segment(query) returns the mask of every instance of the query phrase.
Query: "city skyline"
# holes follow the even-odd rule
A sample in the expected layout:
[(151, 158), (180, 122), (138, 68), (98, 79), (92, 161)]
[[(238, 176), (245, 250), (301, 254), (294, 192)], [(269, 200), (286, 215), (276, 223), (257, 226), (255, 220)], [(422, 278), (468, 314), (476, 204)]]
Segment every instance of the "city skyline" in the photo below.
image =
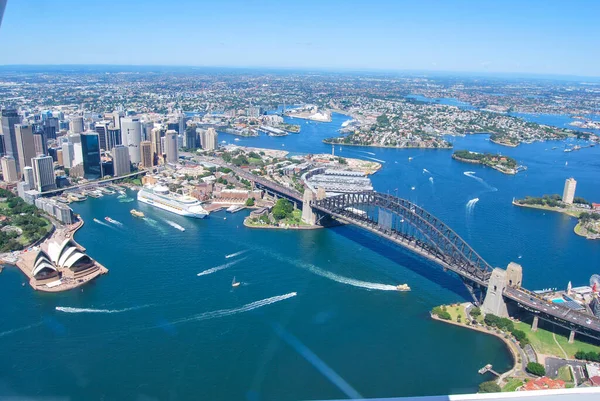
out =
[[(426, 2), (420, 5), (388, 1), (344, 3), (333, 1), (322, 4), (311, 1), (300, 4), (285, 4), (269, 1), (257, 5), (231, 0), (216, 4), (181, 0), (167, 8), (159, 1), (119, 3), (112, 0), (85, 3), (69, 0), (50, 5), (38, 0), (26, 2), (8, 2), (0, 32), (0, 64), (7, 65), (100, 65), (162, 65), (254, 68), (359, 70), (457, 72), (585, 76), (600, 77), (599, 57), (592, 52), (599, 30), (592, 19), (599, 6), (595, 2), (582, 1), (566, 6), (558, 2), (531, 2), (523, 4), (513, 1), (500, 4), (461, 2), (452, 3)], [(32, 26), (46, 26), (50, 28), (23, 35), (23, 20)], [(119, 9), (107, 19), (94, 18), (105, 14), (108, 9)], [(57, 48), (80, 50), (60, 52)]]

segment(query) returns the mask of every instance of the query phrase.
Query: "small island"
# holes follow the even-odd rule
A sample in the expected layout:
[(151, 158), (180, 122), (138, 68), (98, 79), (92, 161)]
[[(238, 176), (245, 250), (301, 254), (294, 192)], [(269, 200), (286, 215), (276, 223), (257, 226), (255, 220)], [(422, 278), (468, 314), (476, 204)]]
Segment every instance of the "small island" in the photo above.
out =
[(453, 153), (452, 158), (458, 161), (475, 164), (483, 164), (499, 171), (505, 174), (513, 175), (521, 171), (526, 170), (525, 166), (518, 165), (516, 160), (512, 158), (498, 154), (481, 153), (464, 150), (458, 150)]

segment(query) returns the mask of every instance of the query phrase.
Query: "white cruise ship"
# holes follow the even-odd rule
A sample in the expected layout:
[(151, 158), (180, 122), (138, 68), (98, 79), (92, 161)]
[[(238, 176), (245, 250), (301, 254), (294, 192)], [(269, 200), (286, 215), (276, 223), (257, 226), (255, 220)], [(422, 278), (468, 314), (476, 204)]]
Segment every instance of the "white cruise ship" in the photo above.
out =
[(138, 192), (137, 199), (142, 202), (156, 207), (182, 216), (198, 218), (205, 218), (209, 213), (203, 208), (198, 200), (192, 197), (179, 195), (170, 193), (168, 188), (161, 185), (152, 186), (146, 185)]

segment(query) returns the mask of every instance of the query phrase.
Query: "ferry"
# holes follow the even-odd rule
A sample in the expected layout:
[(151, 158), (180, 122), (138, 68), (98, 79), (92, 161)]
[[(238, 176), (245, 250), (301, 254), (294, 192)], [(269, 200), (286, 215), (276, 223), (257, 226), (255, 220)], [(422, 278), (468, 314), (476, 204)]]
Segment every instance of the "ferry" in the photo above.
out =
[(112, 223), (116, 223), (117, 221), (107, 216), (104, 219), (108, 222)]
[(85, 201), (87, 198), (88, 197), (84, 195), (79, 193), (73, 192), (74, 193), (70, 193), (67, 195), (67, 199), (72, 202), (74, 202)]
[(144, 213), (135, 209), (133, 209), (129, 212), (134, 216), (139, 217), (143, 217), (145, 216)]
[(399, 284), (401, 285), (397, 285), (396, 288), (399, 291), (409, 291), (411, 290), (409, 286), (406, 284)]
[(162, 185), (146, 185), (138, 192), (137, 199), (142, 202), (181, 216), (199, 218), (205, 218), (209, 213), (203, 208), (198, 200), (190, 196), (186, 196), (170, 193), (169, 189)]

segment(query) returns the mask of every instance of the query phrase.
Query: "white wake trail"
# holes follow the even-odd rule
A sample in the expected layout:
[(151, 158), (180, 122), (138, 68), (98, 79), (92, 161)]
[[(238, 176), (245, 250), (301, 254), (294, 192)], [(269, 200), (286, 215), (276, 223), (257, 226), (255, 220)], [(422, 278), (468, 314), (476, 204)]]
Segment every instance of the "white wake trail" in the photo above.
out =
[(368, 159), (369, 159), (382, 163), (386, 163), (386, 161), (372, 157), (364, 156)]
[(40, 322), (26, 326), (10, 330), (4, 331), (5, 332), (0, 332), (0, 337), (23, 331), (39, 326), (43, 323)]
[(432, 173), (428, 170), (424, 168), (423, 171), (424, 175), (425, 173), (430, 174)]
[(431, 182), (433, 185), (434, 181), (434, 178), (433, 177), (429, 177), (430, 184)]
[(238, 308), (230, 309), (226, 309), (207, 312), (187, 318), (174, 321), (170, 324), (176, 324), (194, 321), (198, 321), (219, 318), (246, 312), (262, 307), (297, 296), (297, 292), (292, 292), (287, 294), (272, 297), (250, 303)]
[(247, 252), (249, 250), (244, 250), (232, 254), (226, 255), (225, 258), (227, 259), (239, 256)]
[(108, 314), (117, 313), (121, 313), (129, 311), (136, 310), (148, 307), (149, 305), (144, 305), (140, 306), (121, 309), (102, 309), (86, 308), (64, 307), (59, 306), (55, 308), (58, 312), (59, 311), (66, 313), (99, 313)]
[(466, 176), (474, 179), (479, 182), (491, 191), (495, 192), (499, 190), (497, 188), (490, 185), (484, 180), (482, 178), (478, 177), (475, 175), (476, 173), (471, 171), (467, 171), (463, 173)]
[(110, 227), (109, 225), (95, 218), (92, 220), (98, 224), (108, 227)]
[(466, 205), (467, 212), (468, 211), (472, 211), (475, 206), (475, 205), (479, 200), (479, 198), (476, 198), (469, 200)]
[(202, 276), (211, 274), (227, 268), (232, 266), (248, 258), (244, 257), (225, 264), (220, 265), (203, 271), (197, 274), (197, 276)]
[(376, 154), (372, 152), (364, 151), (358, 151), (358, 152), (371, 155), (371, 156), (375, 156)]
[(316, 266), (308, 264), (302, 266), (313, 273), (318, 275), (340, 283), (362, 288), (375, 290), (390, 291), (397, 291), (397, 287), (393, 285), (389, 285), (385, 284), (368, 282), (354, 279), (338, 275), (329, 271), (321, 269)]

